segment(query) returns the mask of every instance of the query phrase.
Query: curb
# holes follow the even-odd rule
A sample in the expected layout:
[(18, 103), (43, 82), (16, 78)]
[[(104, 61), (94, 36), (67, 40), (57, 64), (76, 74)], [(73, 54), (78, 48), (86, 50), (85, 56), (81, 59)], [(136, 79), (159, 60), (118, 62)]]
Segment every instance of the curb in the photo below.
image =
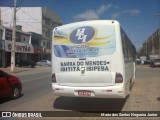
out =
[(17, 74), (29, 72), (36, 72), (43, 71), (47, 69), (50, 69), (50, 67), (39, 67), (31, 68), (19, 67), (15, 67), (15, 71), (13, 72), (11, 72), (10, 67), (6, 67), (8, 68), (0, 68), (0, 70), (5, 71), (7, 73), (16, 75), (14, 74)]

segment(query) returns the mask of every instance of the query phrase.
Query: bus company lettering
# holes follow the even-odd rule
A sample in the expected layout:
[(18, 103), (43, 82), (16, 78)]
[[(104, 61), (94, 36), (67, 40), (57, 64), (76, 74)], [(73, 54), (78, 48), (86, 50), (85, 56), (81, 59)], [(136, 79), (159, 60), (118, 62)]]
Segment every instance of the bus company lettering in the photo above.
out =
[(76, 71), (80, 71), (81, 69), (81, 67), (85, 67), (86, 69), (86, 71), (107, 71), (109, 70), (107, 64), (107, 62), (105, 61), (80, 61), (76, 62), (60, 62), (60, 67), (61, 65), (60, 70), (62, 72)]
[(95, 33), (95, 29), (89, 26), (83, 26), (85, 27), (81, 27), (74, 30), (72, 32), (70, 35), (70, 39), (72, 43), (77, 44), (87, 43), (89, 41), (94, 37)]
[(107, 62), (105, 61), (87, 61), (84, 63), (88, 66), (91, 65), (89, 66), (96, 65), (107, 65)]
[(75, 36), (79, 37), (78, 38), (77, 40), (82, 40), (82, 42), (86, 42), (86, 39), (87, 35), (84, 35), (85, 29), (87, 28), (80, 28), (82, 29), (77, 29), (77, 32)]

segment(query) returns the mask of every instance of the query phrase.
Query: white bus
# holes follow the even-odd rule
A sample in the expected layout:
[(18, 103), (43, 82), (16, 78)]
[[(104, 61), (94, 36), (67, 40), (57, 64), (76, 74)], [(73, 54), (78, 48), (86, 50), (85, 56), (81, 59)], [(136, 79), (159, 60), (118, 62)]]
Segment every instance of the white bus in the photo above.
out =
[(131, 87), (135, 78), (135, 57), (136, 51), (134, 46), (129, 39), (125, 33), (122, 29), (118, 21), (112, 20), (95, 20), (91, 21), (87, 21), (74, 23), (61, 26), (57, 27), (53, 30), (52, 51), (52, 86), (54, 94), (60, 96), (84, 97), (107, 98), (125, 98), (130, 93)]

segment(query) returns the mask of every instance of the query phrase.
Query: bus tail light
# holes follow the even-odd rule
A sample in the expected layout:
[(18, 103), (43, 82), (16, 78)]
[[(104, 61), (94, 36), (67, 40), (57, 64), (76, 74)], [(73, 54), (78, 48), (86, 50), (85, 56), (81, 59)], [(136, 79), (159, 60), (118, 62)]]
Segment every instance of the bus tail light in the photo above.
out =
[(123, 78), (122, 74), (118, 73), (116, 73), (115, 79), (115, 83), (122, 83), (123, 82)]
[(52, 82), (55, 83), (56, 83), (56, 74), (54, 72), (52, 75)]

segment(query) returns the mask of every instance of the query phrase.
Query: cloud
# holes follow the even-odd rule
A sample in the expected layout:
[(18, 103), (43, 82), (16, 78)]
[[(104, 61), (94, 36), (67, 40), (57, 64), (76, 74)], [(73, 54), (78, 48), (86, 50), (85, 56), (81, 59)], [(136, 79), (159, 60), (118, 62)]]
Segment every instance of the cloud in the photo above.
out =
[(133, 10), (126, 10), (122, 12), (125, 13), (132, 15), (136, 15), (141, 13), (141, 11), (136, 9), (131, 9)]
[(112, 20), (113, 19), (117, 19), (120, 15), (120, 13), (118, 12), (114, 13), (111, 15)]
[(107, 4), (109, 5), (101, 5), (97, 10), (97, 14), (100, 15), (104, 13), (104, 12), (112, 7), (112, 4)]
[(125, 10), (121, 12), (116, 12), (111, 15), (112, 20), (113, 19), (117, 19), (121, 16), (126, 15), (126, 14), (134, 16), (135, 15), (141, 14), (141, 11), (137, 9), (133, 9), (129, 10)]
[(104, 4), (100, 6), (97, 10), (91, 9), (86, 10), (86, 11), (75, 16), (74, 18), (76, 21), (85, 20), (95, 20), (99, 19), (102, 14), (112, 7), (112, 4), (104, 5)]
[(89, 10), (88, 10), (83, 13), (79, 14), (74, 17), (75, 20), (90, 20), (99, 19), (99, 18), (98, 14), (93, 10), (91, 9)]

